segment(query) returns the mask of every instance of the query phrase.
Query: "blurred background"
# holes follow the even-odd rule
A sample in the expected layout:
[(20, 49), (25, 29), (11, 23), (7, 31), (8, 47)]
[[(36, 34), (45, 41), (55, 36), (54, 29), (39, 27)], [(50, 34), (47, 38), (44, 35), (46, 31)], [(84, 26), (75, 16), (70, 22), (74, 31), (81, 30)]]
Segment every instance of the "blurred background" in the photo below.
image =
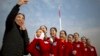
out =
[[(60, 9), (61, 18), (62, 24), (61, 22), (62, 28), (62, 29), (66, 30), (66, 31), (69, 35), (70, 33), (73, 34), (74, 32), (78, 32), (80, 34), (80, 38), (81, 36), (85, 36), (88, 37), (91, 41), (91, 42), (96, 48), (98, 55), (99, 56), (100, 56), (100, 43), (99, 45), (100, 37), (100, 0), (29, 0), (28, 4), (26, 5), (21, 6), (20, 8), (20, 12), (25, 14), (26, 18), (25, 21), (28, 32), (28, 34), (31, 42), (33, 40), (35, 32), (39, 27), (39, 26), (44, 25), (46, 25), (48, 28), (48, 36), (50, 36), (49, 34), (49, 30), (51, 27), (55, 27), (59, 30), (58, 31), (57, 35), (59, 36), (60, 27), (59, 16), (58, 9), (60, 3), (61, 8), (60, 6)], [(13, 7), (18, 1), (19, 0), (0, 0), (0, 47), (1, 49), (3, 36), (5, 29), (5, 21), (8, 15)]]

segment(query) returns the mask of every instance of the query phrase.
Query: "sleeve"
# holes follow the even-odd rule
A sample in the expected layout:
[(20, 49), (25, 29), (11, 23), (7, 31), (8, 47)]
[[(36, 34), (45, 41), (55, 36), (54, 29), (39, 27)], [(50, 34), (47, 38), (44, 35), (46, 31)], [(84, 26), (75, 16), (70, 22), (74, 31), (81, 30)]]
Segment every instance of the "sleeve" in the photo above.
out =
[(38, 39), (38, 42), (41, 50), (44, 51), (48, 48), (45, 44), (44, 41), (45, 40)]
[(83, 43), (79, 43), (81, 44), (81, 52), (82, 56), (84, 56), (84, 44)]
[(27, 55), (28, 54), (27, 49), (28, 43), (29, 45), (29, 40), (27, 30), (23, 30), (22, 29), (23, 33), (22, 36), (23, 34), (24, 46), (24, 55)]
[(69, 51), (69, 48), (67, 42), (65, 45), (64, 55), (67, 56), (68, 56), (69, 52), (68, 54)]
[(97, 56), (97, 53), (95, 47), (94, 48), (94, 52), (95, 56)]
[(7, 30), (11, 30), (11, 29), (13, 26), (14, 21), (17, 14), (18, 14), (20, 5), (16, 4), (18, 5), (15, 5), (9, 14), (6, 20), (6, 28)]
[(58, 42), (58, 56), (62, 56), (63, 52), (62, 51), (62, 45), (60, 39)]
[(40, 54), (38, 50), (36, 48), (37, 43), (37, 39), (34, 39), (28, 46), (27, 51), (33, 56), (40, 56)]

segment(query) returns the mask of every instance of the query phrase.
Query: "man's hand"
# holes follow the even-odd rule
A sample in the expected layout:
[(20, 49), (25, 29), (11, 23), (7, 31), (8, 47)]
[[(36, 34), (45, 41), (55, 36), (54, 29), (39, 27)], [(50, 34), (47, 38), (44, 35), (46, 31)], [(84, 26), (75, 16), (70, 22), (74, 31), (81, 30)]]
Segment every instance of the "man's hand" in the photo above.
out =
[(20, 5), (27, 4), (28, 0), (19, 0), (18, 3)]
[(24, 24), (20, 27), (20, 30), (26, 30), (26, 28)]

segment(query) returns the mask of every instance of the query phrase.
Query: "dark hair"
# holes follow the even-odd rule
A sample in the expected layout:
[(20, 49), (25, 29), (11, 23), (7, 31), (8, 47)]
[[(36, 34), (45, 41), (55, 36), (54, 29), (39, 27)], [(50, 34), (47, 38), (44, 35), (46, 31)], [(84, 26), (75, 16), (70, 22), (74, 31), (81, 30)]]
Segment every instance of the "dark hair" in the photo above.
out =
[(60, 33), (63, 32), (64, 32), (64, 33), (67, 37), (67, 34), (65, 30), (61, 30)]
[(43, 26), (46, 28), (47, 31), (47, 27), (45, 25), (41, 25), (40, 28)]
[(50, 32), (53, 28), (57, 33), (57, 28), (56, 27), (51, 27), (50, 30)]
[(89, 48), (92, 47), (91, 42), (90, 44), (90, 39), (88, 37), (86, 40), (86, 43)]
[(37, 29), (36, 32), (38, 32), (39, 30), (43, 31), (41, 29)]
[(79, 37), (79, 33), (75, 32), (74, 35), (77, 34)]
[(81, 39), (85, 38), (86, 40), (88, 39), (84, 36), (82, 36)]
[(69, 34), (68, 37), (71, 36), (74, 38), (74, 35), (73, 34)]
[(19, 14), (23, 16), (24, 18), (23, 19), (25, 20), (25, 15), (23, 13), (19, 13), (16, 15), (20, 15)]

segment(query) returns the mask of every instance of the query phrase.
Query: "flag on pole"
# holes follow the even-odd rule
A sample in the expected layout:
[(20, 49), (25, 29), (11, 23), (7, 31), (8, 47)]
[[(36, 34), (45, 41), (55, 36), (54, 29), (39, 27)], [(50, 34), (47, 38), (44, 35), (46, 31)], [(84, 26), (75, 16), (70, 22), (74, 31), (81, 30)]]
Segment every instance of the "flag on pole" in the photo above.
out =
[(62, 26), (61, 19), (61, 6), (59, 2), (58, 10), (59, 20), (60, 26), (60, 30), (62, 30)]

